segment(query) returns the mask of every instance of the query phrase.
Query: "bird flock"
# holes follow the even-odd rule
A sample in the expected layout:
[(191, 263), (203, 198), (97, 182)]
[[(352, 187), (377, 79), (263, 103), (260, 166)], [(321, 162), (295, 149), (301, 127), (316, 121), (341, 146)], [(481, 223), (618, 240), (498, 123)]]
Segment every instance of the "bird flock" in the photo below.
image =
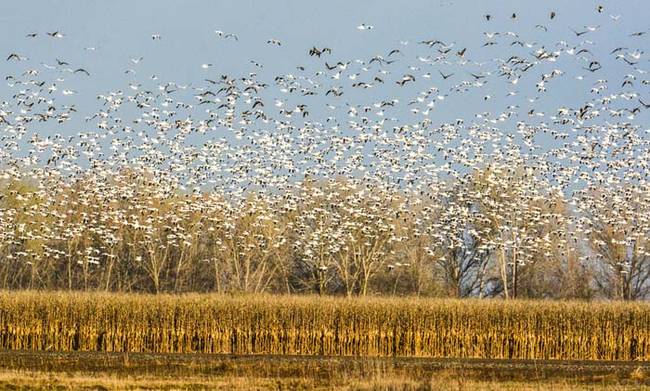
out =
[[(517, 15), (486, 14), (476, 22), (485, 28), (482, 35), (463, 40), (443, 36), (407, 37), (369, 57), (340, 57), (335, 46), (306, 46), (298, 64), (282, 73), (269, 74), (262, 59), (251, 59), (241, 74), (223, 74), (215, 64), (192, 60), (202, 82), (167, 81), (139, 70), (147, 55), (124, 59), (128, 66), (114, 71), (130, 80), (108, 91), (95, 91), (95, 102), (75, 102), (75, 95), (93, 90), (94, 70), (84, 64), (30, 50), (34, 40), (66, 40), (68, 35), (60, 31), (30, 32), (5, 59), (5, 85), (0, 110), (0, 259), (6, 259), (0, 273), (4, 286), (171, 291), (202, 289), (249, 291), (309, 291), (363, 294), (379, 290), (421, 292), (431, 279), (454, 296), (581, 296), (569, 275), (584, 278), (587, 291), (613, 298), (642, 298), (648, 294), (650, 273), (650, 146), (647, 31), (623, 24), (625, 18), (599, 6), (592, 11), (601, 21), (596, 25), (573, 25), (569, 16), (550, 9), (534, 26), (524, 26)], [(626, 30), (625, 41), (612, 48), (602, 43), (606, 29)], [(291, 40), (258, 37), (280, 56)], [(212, 39), (240, 45), (238, 33), (216, 30)], [(350, 27), (350, 34), (373, 34), (382, 27), (364, 23)], [(149, 44), (164, 45), (175, 38), (153, 32)], [(83, 55), (93, 55), (102, 48), (86, 47)]]

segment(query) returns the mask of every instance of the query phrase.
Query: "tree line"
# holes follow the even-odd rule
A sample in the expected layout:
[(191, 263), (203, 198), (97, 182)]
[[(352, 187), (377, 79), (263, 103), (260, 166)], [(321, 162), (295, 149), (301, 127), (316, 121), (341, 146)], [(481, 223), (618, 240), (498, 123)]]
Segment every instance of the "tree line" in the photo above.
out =
[(490, 166), (430, 185), (415, 195), (370, 179), (305, 179), (296, 185), (272, 192), (252, 188), (236, 197), (222, 191), (182, 192), (177, 184), (145, 171), (126, 170), (109, 177), (87, 174), (68, 181), (53, 177), (34, 179), (0, 178), (0, 289), (83, 290), (129, 292), (226, 292), (341, 295), (410, 295), (444, 297), (478, 297), (580, 299), (602, 298), (631, 300), (648, 298), (650, 286), (650, 187), (644, 183), (574, 190), (570, 198), (523, 167)]

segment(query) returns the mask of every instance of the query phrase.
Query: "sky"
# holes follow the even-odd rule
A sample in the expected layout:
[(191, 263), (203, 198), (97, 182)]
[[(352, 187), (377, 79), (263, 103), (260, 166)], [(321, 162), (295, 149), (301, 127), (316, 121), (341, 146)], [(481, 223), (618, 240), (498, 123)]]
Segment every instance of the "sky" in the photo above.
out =
[[(326, 46), (334, 49), (334, 58), (366, 58), (400, 46), (400, 41), (408, 41), (414, 46), (417, 41), (434, 38), (472, 49), (484, 42), (482, 32), (512, 30), (531, 40), (540, 35), (533, 25), (544, 24), (550, 27), (545, 39), (549, 41), (575, 40), (570, 28), (601, 25), (601, 29), (589, 37), (605, 49), (614, 48), (628, 33), (649, 28), (650, 8), (645, 0), (607, 1), (412, 1), (406, 2), (333, 0), (325, 2), (286, 1), (167, 1), (163, 0), (117, 1), (10, 1), (0, 1), (0, 53), (16, 52), (49, 64), (58, 58), (92, 71), (92, 79), (77, 87), (82, 91), (105, 91), (120, 87), (132, 80), (155, 74), (162, 80), (174, 80), (180, 83), (197, 82), (208, 76), (224, 73), (233, 74), (259, 71), (249, 60), (262, 63), (269, 75), (293, 71), (297, 64), (307, 65), (315, 60), (307, 56), (308, 48)], [(239, 41), (216, 39), (215, 29), (238, 34)], [(144, 57), (136, 75), (124, 75), (123, 70), (134, 67), (129, 59)], [(59, 40), (45, 39), (44, 32), (62, 31), (67, 36)], [(265, 43), (271, 37), (283, 42), (280, 48)], [(363, 23), (374, 26), (372, 30), (360, 31), (355, 27)], [(604, 67), (603, 76), (613, 75), (618, 69)], [(623, 15), (617, 23), (611, 23), (610, 15)], [(199, 66), (205, 63), (215, 64), (207, 72)], [(36, 39), (25, 39), (25, 34), (39, 32)], [(595, 12), (596, 4), (604, 4), (603, 14)], [(551, 9), (557, 14), (552, 24), (548, 22)], [(160, 34), (163, 39), (153, 42), (151, 34)], [(489, 24), (482, 18), (486, 14), (493, 15)], [(518, 14), (515, 22), (509, 18), (512, 13)], [(97, 51), (86, 51), (85, 47), (95, 47)], [(5, 64), (8, 71), (17, 64)], [(570, 95), (573, 91), (566, 89), (561, 94)]]
[[(33, 125), (36, 131), (45, 134), (56, 132), (70, 135), (93, 127), (81, 119), (97, 110), (97, 95), (119, 90), (128, 91), (130, 84), (145, 89), (170, 81), (183, 85), (206, 87), (205, 78), (217, 79), (220, 75), (245, 76), (253, 72), (267, 82), (279, 75), (298, 72), (295, 67), (304, 65), (311, 74), (324, 68), (322, 63), (371, 58), (397, 48), (403, 52), (404, 69), (393, 69), (393, 78), (409, 72), (419, 75), (414, 85), (424, 89), (434, 84), (443, 96), (453, 81), (437, 78), (438, 71), (458, 74), (457, 78), (471, 79), (470, 73), (497, 69), (498, 58), (505, 60), (514, 50), (529, 56), (533, 49), (500, 46), (484, 47), (487, 31), (516, 32), (521, 40), (549, 50), (557, 50), (558, 42), (565, 41), (569, 47), (583, 43), (604, 66), (597, 74), (591, 74), (570, 58), (563, 55), (557, 63), (540, 65), (516, 86), (491, 80), (487, 88), (464, 95), (450, 94), (431, 118), (435, 124), (457, 119), (474, 120), (478, 113), (496, 113), (508, 105), (517, 106), (519, 111), (552, 112), (565, 101), (567, 106), (582, 104), (590, 98), (589, 88), (596, 79), (607, 79), (617, 85), (630, 68), (609, 53), (621, 44), (646, 54), (637, 67), (648, 71), (648, 36), (630, 37), (631, 33), (649, 30), (650, 10), (647, 0), (549, 1), (363, 1), (330, 0), (326, 2), (288, 1), (171, 1), (151, 0), (129, 1), (0, 1), (0, 54), (4, 52), (2, 75), (19, 75), (27, 69), (38, 69), (40, 77), (54, 79), (60, 75), (45, 68), (56, 65), (57, 59), (90, 71), (91, 77), (70, 73), (62, 84), (76, 93), (70, 96), (57, 96), (57, 102), (77, 105), (81, 117), (59, 127)], [(427, 56), (427, 48), (417, 42), (435, 38), (453, 46), (454, 51), (466, 48), (471, 62), (488, 65), (422, 65), (417, 71), (406, 66), (419, 64), (418, 56)], [(371, 90), (349, 90), (344, 100), (340, 100), (340, 116), (345, 117), (345, 104), (367, 104), (382, 99), (397, 98), (404, 102), (413, 98), (414, 90), (399, 89), (392, 82)], [(535, 80), (555, 68), (565, 72), (561, 79), (548, 82), (548, 92), (540, 95), (535, 89)], [(324, 122), (328, 114), (321, 97), (304, 97), (311, 106), (312, 117)], [(321, 59), (309, 56), (308, 51), (313, 46), (332, 48), (332, 55)], [(0, 99), (10, 99), (17, 89), (3, 85), (0, 89)], [(4, 61), (9, 52), (28, 57), (28, 61)], [(215, 30), (236, 34), (239, 40), (219, 38)], [(587, 26), (599, 28), (578, 38), (572, 30), (581, 31)], [(647, 128), (647, 109), (634, 120)], [(45, 32), (59, 31), (65, 36), (60, 39), (48, 37)], [(268, 39), (280, 39), (282, 46), (268, 45)], [(408, 106), (404, 105), (400, 116), (409, 119)], [(435, 76), (429, 81), (419, 76), (427, 71)], [(369, 30), (357, 29), (362, 24), (374, 26)], [(518, 92), (514, 98), (505, 95), (510, 91)], [(29, 33), (38, 33), (36, 38), (26, 38)], [(556, 15), (552, 21), (548, 16), (552, 10)], [(602, 13), (597, 12), (597, 5), (603, 5)], [(160, 34), (160, 39), (152, 39), (153, 34)], [(637, 90), (647, 94), (647, 87)], [(194, 99), (189, 92), (185, 99)], [(211, 64), (206, 70), (201, 64)]]

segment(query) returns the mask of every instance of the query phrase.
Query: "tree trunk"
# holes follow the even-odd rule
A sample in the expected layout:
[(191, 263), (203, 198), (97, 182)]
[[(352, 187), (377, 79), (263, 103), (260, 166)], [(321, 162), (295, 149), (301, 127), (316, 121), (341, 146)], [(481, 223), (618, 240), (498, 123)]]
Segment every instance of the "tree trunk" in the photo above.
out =
[(507, 268), (505, 256), (505, 248), (502, 244), (501, 248), (501, 252), (500, 256), (501, 262), (501, 277), (503, 285), (504, 293), (506, 299), (509, 299), (508, 283), (507, 274)]

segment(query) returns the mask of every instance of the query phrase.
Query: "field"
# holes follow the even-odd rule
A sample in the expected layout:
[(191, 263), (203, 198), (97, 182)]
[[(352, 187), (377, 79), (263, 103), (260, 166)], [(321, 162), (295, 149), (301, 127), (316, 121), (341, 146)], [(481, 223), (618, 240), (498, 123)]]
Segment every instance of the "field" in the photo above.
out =
[(642, 388), (650, 384), (650, 304), (613, 302), (603, 303), (524, 301), (469, 301), (404, 298), (342, 298), (306, 296), (144, 295), (89, 293), (2, 292), (0, 302), (0, 387), (17, 389), (99, 389), (200, 389), (211, 388), (234, 389), (424, 389), (536, 389), (544, 388), (571, 389), (584, 387), (608, 389)]
[(0, 352), (0, 388), (25, 389), (218, 389), (277, 389), (294, 390), (324, 389), (373, 390), (436, 390), (440, 389), (479, 390), (535, 390), (553, 388), (560, 390), (587, 389), (606, 390), (641, 389), (650, 385), (650, 364), (637, 362), (550, 361), (455, 359), (332, 357), (298, 356), (176, 354), (65, 352)]
[(650, 356), (650, 305), (643, 303), (600, 303), (521, 301), (461, 301), (451, 300), (366, 298), (350, 299), (295, 296), (148, 295), (5, 292), (0, 294), (0, 348), (8, 350), (140, 352), (147, 353), (272, 354), (295, 355), (344, 356), (567, 360), (648, 360)]

